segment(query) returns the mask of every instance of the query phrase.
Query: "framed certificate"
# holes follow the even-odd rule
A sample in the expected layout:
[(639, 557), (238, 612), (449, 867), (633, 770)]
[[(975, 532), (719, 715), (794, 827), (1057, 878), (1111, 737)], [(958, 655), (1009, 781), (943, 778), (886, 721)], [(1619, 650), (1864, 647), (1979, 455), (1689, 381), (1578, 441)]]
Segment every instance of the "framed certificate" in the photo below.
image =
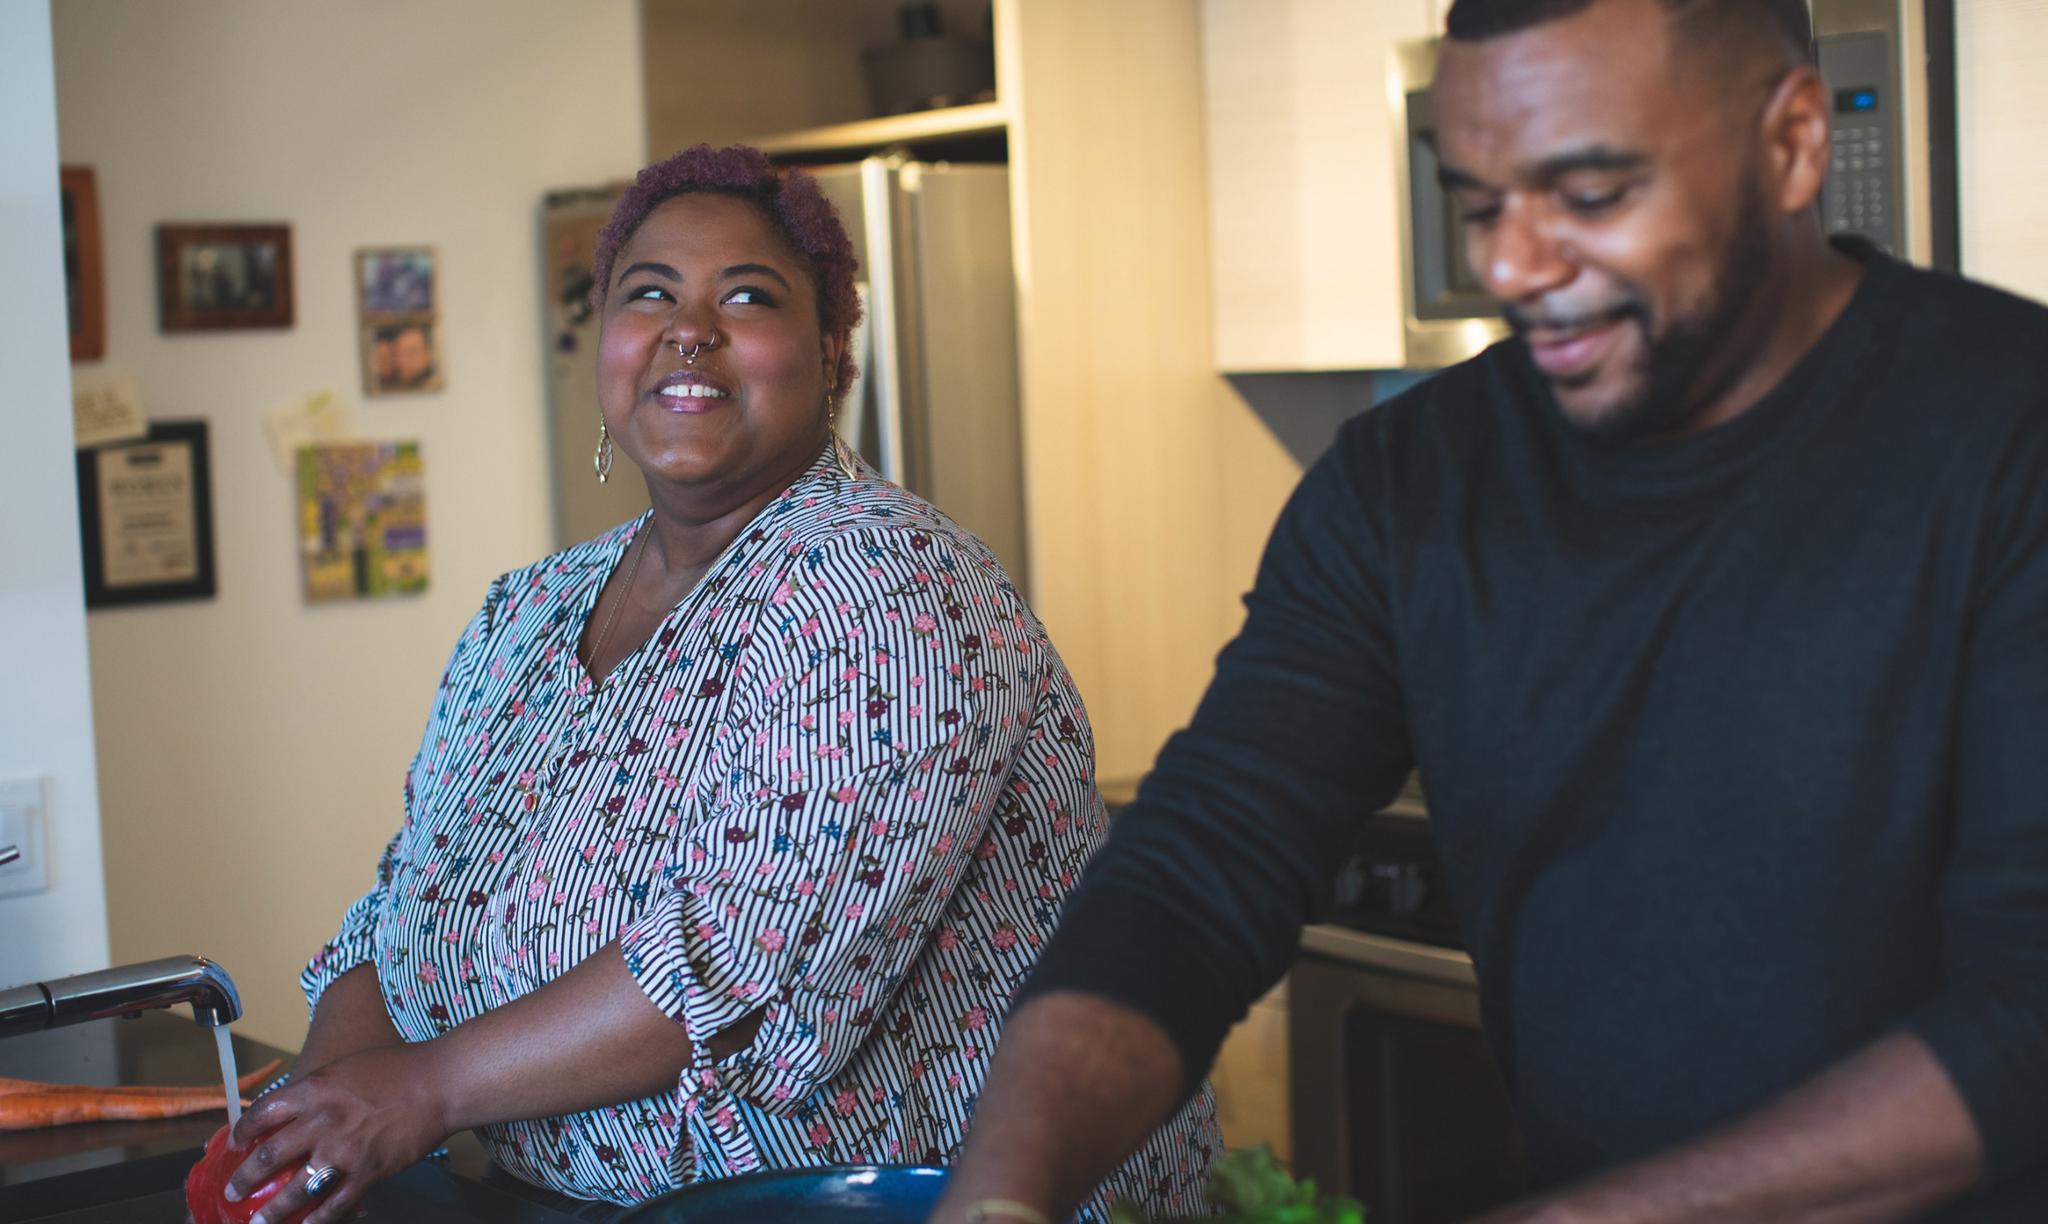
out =
[(210, 598), (217, 594), (206, 423), (192, 422), (155, 422), (141, 441), (78, 452), (77, 463), (87, 608), (176, 600)]

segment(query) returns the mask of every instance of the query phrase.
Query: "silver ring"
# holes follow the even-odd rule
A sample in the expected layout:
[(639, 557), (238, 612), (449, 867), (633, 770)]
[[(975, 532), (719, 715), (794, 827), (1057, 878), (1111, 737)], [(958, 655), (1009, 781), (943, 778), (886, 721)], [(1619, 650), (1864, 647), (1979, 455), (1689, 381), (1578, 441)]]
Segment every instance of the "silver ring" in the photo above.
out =
[(341, 1174), (339, 1169), (332, 1165), (316, 1168), (309, 1163), (305, 1168), (307, 1180), (305, 1190), (308, 1195), (315, 1196), (322, 1195)]

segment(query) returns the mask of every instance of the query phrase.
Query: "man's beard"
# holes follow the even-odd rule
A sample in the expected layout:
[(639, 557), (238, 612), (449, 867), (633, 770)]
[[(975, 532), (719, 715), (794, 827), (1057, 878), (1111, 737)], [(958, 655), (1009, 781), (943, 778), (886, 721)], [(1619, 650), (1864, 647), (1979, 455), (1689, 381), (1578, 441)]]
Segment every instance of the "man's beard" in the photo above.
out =
[[(1643, 389), (1635, 396), (1617, 404), (1595, 420), (1572, 423), (1585, 435), (1616, 442), (1639, 442), (1679, 434), (1740, 369), (1732, 366), (1721, 371), (1711, 385), (1706, 376), (1770, 277), (1772, 254), (1768, 216), (1759, 182), (1752, 176), (1743, 183), (1734, 227), (1715, 280), (1700, 308), (1683, 318), (1675, 318), (1661, 336), (1646, 294), (1632, 285), (1621, 303), (1575, 325), (1621, 321), (1640, 328), (1649, 344), (1636, 369)], [(1512, 306), (1503, 307), (1509, 322), (1519, 333), (1536, 322)]]

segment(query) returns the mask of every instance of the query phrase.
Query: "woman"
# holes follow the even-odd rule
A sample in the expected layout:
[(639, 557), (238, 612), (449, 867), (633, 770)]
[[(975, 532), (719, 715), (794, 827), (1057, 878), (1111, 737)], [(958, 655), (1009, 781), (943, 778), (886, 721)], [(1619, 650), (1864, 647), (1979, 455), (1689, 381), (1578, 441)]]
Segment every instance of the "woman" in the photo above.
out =
[[(850, 241), (811, 178), (778, 175), (758, 151), (697, 147), (642, 172), (599, 239), (593, 300), (601, 318), (597, 478), (623, 453), (643, 471), (653, 508), (611, 532), (497, 580), (455, 648), (407, 782), (405, 820), (365, 895), (303, 976), (314, 1019), (293, 1083), (250, 1108), (235, 1136), (243, 1145), (269, 1134), (230, 1182), (241, 1195), (283, 1167), (304, 1169), (268, 1210), (275, 1219), (322, 1195), (313, 1224), (347, 1219), (369, 1185), (472, 1126), (512, 1174), (569, 1195), (631, 1203), (695, 1181), (780, 1165), (943, 1161), (957, 1148), (1007, 1006), (1104, 826), (1085, 711), (1056, 653), (987, 547), (920, 499), (881, 480), (837, 442), (832, 408), (854, 377), (847, 341), (859, 312)], [(1188, 1210), (1218, 1139), (1206, 1091), (1096, 1196)]]

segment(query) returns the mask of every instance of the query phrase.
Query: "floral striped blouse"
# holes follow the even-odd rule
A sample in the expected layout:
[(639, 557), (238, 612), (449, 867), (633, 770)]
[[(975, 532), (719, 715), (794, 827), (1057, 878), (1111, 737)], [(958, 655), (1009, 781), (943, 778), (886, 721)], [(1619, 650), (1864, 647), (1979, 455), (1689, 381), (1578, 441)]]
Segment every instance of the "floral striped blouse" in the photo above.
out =
[[(497, 580), (454, 650), (405, 786), (405, 818), (366, 893), (302, 976), (310, 1004), (344, 971), (373, 961), (394, 1024), (407, 1041), (422, 1041), (543, 985), (615, 939), (649, 999), (687, 1028), (697, 1054), (673, 1092), (586, 1113), (482, 1128), (495, 1159), (521, 1178), (572, 1195), (627, 1204), (694, 1182), (764, 1168), (848, 1162), (945, 1162), (959, 1146), (1008, 1006), (1105, 826), (1086, 711), (1047, 636), (986, 546), (920, 499), (872, 475), (846, 480), (827, 453), (743, 532), (641, 647), (594, 685), (575, 650), (599, 590), (646, 517)], [(1095, 1195), (1086, 1214), (1104, 1215), (1112, 1197), (1189, 1212), (1219, 1138), (1206, 1088)], [(704, 1040), (760, 1008), (764, 1019), (749, 1047), (717, 1059)]]

